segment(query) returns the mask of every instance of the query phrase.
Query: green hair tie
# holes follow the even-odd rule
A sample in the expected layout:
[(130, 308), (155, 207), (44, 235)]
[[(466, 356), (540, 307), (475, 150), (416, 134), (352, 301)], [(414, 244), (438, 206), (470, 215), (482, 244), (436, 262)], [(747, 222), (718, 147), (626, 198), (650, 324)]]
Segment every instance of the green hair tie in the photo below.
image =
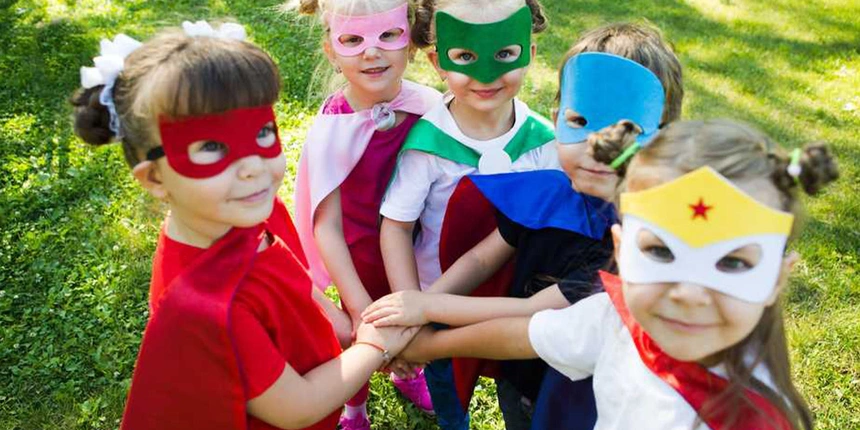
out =
[(787, 173), (792, 177), (793, 177), (796, 183), (799, 183), (799, 178), (802, 171), (802, 167), (800, 163), (802, 152), (801, 148), (796, 148), (798, 149), (793, 150), (791, 154), (790, 164), (787, 168)]
[(638, 142), (635, 142), (630, 146), (619, 156), (609, 165), (612, 169), (616, 170), (637, 153), (642, 147)]

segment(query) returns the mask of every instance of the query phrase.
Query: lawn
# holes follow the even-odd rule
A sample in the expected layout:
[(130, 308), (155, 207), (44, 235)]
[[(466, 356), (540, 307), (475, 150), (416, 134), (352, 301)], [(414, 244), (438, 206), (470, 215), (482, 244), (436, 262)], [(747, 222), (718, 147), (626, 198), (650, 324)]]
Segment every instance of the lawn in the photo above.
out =
[[(147, 285), (162, 207), (145, 196), (132, 180), (118, 147), (91, 149), (73, 137), (67, 98), (78, 86), (78, 67), (90, 64), (100, 39), (122, 31), (140, 39), (185, 19), (232, 17), (248, 26), (251, 38), (274, 56), (284, 76), (284, 91), (277, 110), (291, 166), (282, 195), (289, 197), (302, 138), (320, 98), (319, 80), (311, 80), (318, 63), (319, 31), (291, 15), (280, 14), (270, 0), (155, 1), (63, 0), (0, 0), (0, 305), (0, 429), (116, 428), (147, 315)], [(685, 118), (730, 117), (750, 121), (790, 148), (815, 140), (830, 141), (840, 161), (843, 178), (820, 198), (808, 201), (807, 230), (794, 246), (804, 259), (796, 269), (787, 298), (789, 337), (796, 381), (812, 407), (820, 429), (860, 429), (860, 195), (856, 194), (860, 178), (860, 3), (854, 0), (722, 0), (650, 1), (544, 0), (552, 26), (538, 38), (539, 53), (521, 97), (539, 112), (549, 113), (557, 84), (556, 70), (561, 57), (580, 32), (595, 25), (619, 20), (648, 21), (660, 27), (674, 44), (685, 68)], [(375, 378), (371, 408), (376, 429), (431, 429), (435, 425), (392, 393), (392, 387)], [(503, 429), (491, 382), (484, 381), (473, 403), (475, 429)], [(421, 57), (410, 72), (413, 79), (436, 86), (442, 85)]]

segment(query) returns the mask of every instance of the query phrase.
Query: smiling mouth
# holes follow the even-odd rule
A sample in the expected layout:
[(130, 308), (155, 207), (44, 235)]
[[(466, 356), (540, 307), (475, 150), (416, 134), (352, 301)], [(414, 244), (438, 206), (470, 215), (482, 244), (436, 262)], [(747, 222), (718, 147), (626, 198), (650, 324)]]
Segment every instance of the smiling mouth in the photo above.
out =
[(269, 195), (270, 188), (265, 188), (265, 189), (249, 195), (235, 199), (233, 199), (243, 203), (256, 203), (261, 201), (265, 199)]
[(579, 169), (585, 171), (585, 172), (597, 175), (615, 175), (616, 173), (615, 171), (611, 170), (601, 170), (589, 169), (581, 167), (579, 167)]
[(476, 90), (472, 90), (473, 93), (482, 98), (491, 98), (493, 97), (501, 91), (501, 88), (497, 89)]
[(371, 75), (378, 75), (382, 74), (387, 71), (390, 67), (391, 66), (388, 66), (384, 67), (376, 67), (362, 70), (361, 73)]
[(699, 333), (706, 330), (716, 327), (717, 324), (697, 324), (685, 322), (678, 320), (657, 315), (656, 317), (672, 328), (679, 331), (690, 333)]

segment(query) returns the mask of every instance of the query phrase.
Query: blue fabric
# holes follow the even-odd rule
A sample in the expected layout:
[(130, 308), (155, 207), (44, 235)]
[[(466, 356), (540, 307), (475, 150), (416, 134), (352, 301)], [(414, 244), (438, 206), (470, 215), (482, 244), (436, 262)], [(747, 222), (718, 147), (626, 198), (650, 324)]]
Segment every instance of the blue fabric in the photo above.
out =
[(463, 411), (454, 383), (453, 367), (451, 359), (434, 360), (427, 364), (424, 370), (424, 374), (431, 397), (436, 415), (437, 423), (442, 430), (469, 430), (470, 418), (467, 411)]
[[(561, 100), (556, 127), (558, 143), (571, 144), (585, 141), (589, 135), (626, 118), (643, 128), (643, 133), (636, 139), (643, 147), (651, 141), (659, 129), (665, 102), (665, 92), (659, 78), (647, 68), (631, 60), (611, 54), (590, 52), (577, 55), (569, 59), (562, 72), (561, 87)], [(564, 114), (568, 108), (585, 118), (587, 124), (581, 128), (572, 128), (567, 125)]]
[(592, 383), (593, 378), (576, 381), (572, 381), (561, 373), (550, 367), (547, 371), (538, 397), (533, 416), (531, 430), (556, 430), (593, 429), (596, 423), (597, 417), (596, 403), (594, 397)]
[(550, 227), (571, 231), (601, 241), (608, 227), (616, 221), (614, 205), (599, 198), (576, 192), (565, 173), (557, 170), (539, 170), (535, 171), (499, 174), (495, 175), (472, 175), (468, 177), (479, 190), (499, 212), (516, 223), (535, 230)]

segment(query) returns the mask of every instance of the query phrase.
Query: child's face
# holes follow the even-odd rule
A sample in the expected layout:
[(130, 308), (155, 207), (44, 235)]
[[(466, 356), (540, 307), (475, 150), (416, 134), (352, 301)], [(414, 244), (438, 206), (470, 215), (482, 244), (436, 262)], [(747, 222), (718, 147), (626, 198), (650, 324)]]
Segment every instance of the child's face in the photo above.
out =
[[(331, 62), (342, 71), (343, 75), (353, 89), (364, 94), (378, 97), (380, 102), (393, 97), (392, 90), (398, 90), (407, 65), (409, 56), (409, 47), (397, 50), (385, 50), (378, 47), (371, 47), (354, 56), (344, 56), (337, 53), (332, 49), (330, 43), (326, 42), (326, 51)], [(359, 36), (351, 35), (342, 35), (341, 40), (344, 46), (360, 45), (362, 41)], [(401, 38), (402, 30), (392, 29), (382, 35), (381, 41), (393, 41)]]
[[(713, 366), (719, 362), (719, 353), (739, 343), (753, 331), (759, 322), (766, 308), (774, 303), (796, 258), (792, 255), (785, 258), (777, 287), (771, 296), (763, 303), (751, 303), (693, 283), (682, 282), (653, 284), (624, 282), (624, 297), (629, 310), (642, 327), (667, 354), (682, 361), (695, 361), (707, 366)], [(727, 270), (749, 270), (761, 261), (761, 249), (755, 244), (736, 249), (717, 263)], [(662, 240), (650, 231), (642, 230), (636, 236), (636, 245), (645, 255), (660, 261), (674, 258), (670, 250)], [(760, 182), (740, 187), (759, 201), (778, 207), (775, 189), (765, 190), (773, 185)], [(638, 175), (628, 178), (628, 191), (643, 190), (660, 184), (659, 176)], [(612, 231), (616, 241), (616, 250), (620, 249), (621, 231), (620, 226), (615, 226)]]
[[(265, 158), (255, 155), (242, 158), (234, 162), (222, 172), (212, 177), (196, 179), (178, 174), (163, 157), (156, 162), (166, 199), (170, 205), (172, 219), (205, 235), (219, 237), (234, 227), (250, 227), (265, 221), (271, 214), (276, 194), (283, 181), (286, 165), (285, 157), (282, 152), (279, 156), (272, 158)], [(192, 145), (189, 149), (192, 159), (196, 156), (200, 160), (215, 157), (211, 143), (199, 142)]]
[[(493, 82), (486, 84), (466, 74), (441, 69), (437, 52), (429, 52), (428, 56), (442, 78), (447, 81), (448, 88), (459, 103), (481, 112), (491, 112), (507, 106), (518, 94), (524, 82), (529, 67), (518, 68), (504, 74)], [(466, 64), (475, 59), (474, 54), (469, 51), (461, 49), (452, 49), (448, 54), (450, 59), (458, 64)], [(512, 45), (504, 50), (502, 54), (507, 61), (516, 61), (523, 53), (519, 46)], [(536, 46), (531, 44), (532, 58), (536, 51)]]
[[(608, 201), (613, 199), (619, 178), (612, 168), (595, 160), (588, 150), (588, 145), (585, 141), (571, 144), (563, 144), (557, 141), (556, 146), (560, 164), (565, 172), (571, 180), (574, 187), (578, 192), (590, 195)], [(557, 112), (553, 112), (553, 122), (557, 123)]]

